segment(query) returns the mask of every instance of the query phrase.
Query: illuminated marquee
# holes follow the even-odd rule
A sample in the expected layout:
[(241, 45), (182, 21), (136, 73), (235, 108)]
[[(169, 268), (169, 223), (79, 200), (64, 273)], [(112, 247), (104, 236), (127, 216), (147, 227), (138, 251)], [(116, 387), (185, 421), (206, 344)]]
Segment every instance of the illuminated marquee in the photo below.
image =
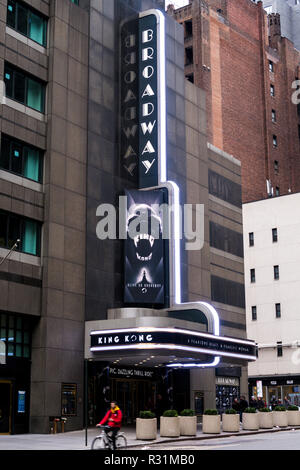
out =
[[(112, 330), (91, 331), (91, 344), (90, 348), (92, 352), (107, 351), (132, 350), (136, 352), (138, 347), (139, 350), (171, 350), (185, 353), (188, 352), (192, 354), (199, 355), (229, 357), (251, 361), (256, 360), (256, 346), (254, 341), (218, 336), (211, 334), (178, 328), (152, 328), (148, 327), (147, 329), (139, 328)], [(177, 367), (178, 364), (171, 364)]]
[(122, 27), (121, 36), (121, 55), (122, 59), (121, 70), (121, 157), (122, 167), (127, 177), (137, 183), (138, 188), (156, 187), (160, 181), (165, 180), (165, 168), (161, 165), (165, 160), (165, 95), (164, 50), (162, 46), (164, 41), (164, 18), (161, 12), (153, 9), (146, 13), (141, 13), (139, 18), (125, 23)]

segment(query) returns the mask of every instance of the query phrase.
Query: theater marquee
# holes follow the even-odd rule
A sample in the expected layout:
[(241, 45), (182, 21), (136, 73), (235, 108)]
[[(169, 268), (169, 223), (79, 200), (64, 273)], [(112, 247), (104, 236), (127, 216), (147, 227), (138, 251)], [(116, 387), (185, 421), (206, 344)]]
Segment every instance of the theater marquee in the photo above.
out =
[(192, 355), (196, 358), (203, 355), (212, 356), (229, 357), (249, 361), (256, 360), (256, 346), (253, 341), (227, 337), (216, 336), (212, 334), (178, 328), (153, 328), (149, 327), (145, 329), (141, 328), (130, 328), (111, 330), (91, 331), (90, 335), (91, 339), (90, 352), (97, 352), (120, 351), (135, 352), (144, 350), (169, 351), (175, 352), (178, 356), (187, 354)]

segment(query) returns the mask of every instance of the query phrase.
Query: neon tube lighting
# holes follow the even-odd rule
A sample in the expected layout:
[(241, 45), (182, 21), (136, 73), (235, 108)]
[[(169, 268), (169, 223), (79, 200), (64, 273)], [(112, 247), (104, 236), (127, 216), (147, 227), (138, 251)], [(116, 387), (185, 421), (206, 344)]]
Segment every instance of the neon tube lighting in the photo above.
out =
[[(109, 330), (103, 330), (91, 331), (89, 335), (117, 334), (115, 333), (134, 333), (159, 332), (178, 333), (187, 334), (192, 336), (196, 336), (209, 338), (213, 338), (215, 336), (212, 334), (202, 332), (198, 332), (193, 330), (187, 330), (180, 328), (170, 327), (172, 328), (154, 327), (137, 327), (135, 328), (129, 328)], [(256, 344), (252, 341), (242, 339), (230, 338), (230, 342), (237, 343), (254, 346)], [(217, 339), (228, 340), (228, 338), (219, 335)]]
[(191, 352), (195, 352), (214, 355), (216, 360), (217, 355), (223, 356), (230, 357), (253, 360), (253, 357), (248, 355), (236, 354), (233, 357), (231, 353), (221, 352), (212, 350), (208, 350), (200, 348), (195, 348), (187, 346), (183, 346), (171, 344), (157, 344), (153, 343), (149, 344), (145, 343), (145, 344), (132, 345), (112, 346), (105, 347), (99, 346), (92, 347), (90, 351), (113, 351), (137, 349), (144, 350), (161, 349), (174, 350), (178, 350)]

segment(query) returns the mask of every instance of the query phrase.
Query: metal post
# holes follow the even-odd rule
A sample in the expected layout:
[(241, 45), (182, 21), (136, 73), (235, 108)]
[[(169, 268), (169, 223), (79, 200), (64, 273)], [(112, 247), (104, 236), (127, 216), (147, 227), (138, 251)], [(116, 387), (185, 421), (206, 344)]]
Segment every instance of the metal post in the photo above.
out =
[(85, 437), (85, 445), (87, 448), (88, 442), (88, 362), (86, 358), (84, 361), (84, 372), (85, 392)]
[(18, 239), (10, 250), (7, 254), (0, 262), (0, 267), (4, 262), (17, 247), (18, 245), (19, 242), (20, 244), (20, 239)]

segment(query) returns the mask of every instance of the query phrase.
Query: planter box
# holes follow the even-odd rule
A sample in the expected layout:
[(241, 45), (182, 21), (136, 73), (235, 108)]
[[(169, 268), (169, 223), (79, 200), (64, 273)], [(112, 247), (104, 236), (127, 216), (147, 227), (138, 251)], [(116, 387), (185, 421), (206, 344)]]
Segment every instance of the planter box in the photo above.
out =
[(179, 417), (165, 417), (161, 416), (160, 419), (160, 436), (165, 437), (179, 437), (180, 435), (180, 424)]
[(143, 440), (155, 440), (157, 437), (157, 418), (149, 419), (145, 419), (137, 418), (136, 421), (136, 439)]
[(243, 413), (242, 416), (242, 425), (244, 430), (258, 430), (259, 428), (259, 418), (258, 413)]
[(203, 415), (202, 428), (202, 432), (204, 433), (215, 434), (219, 434), (221, 431), (221, 419), (220, 415)]
[(197, 433), (197, 416), (179, 416), (180, 426), (180, 435), (185, 436), (195, 436)]
[(264, 429), (269, 429), (273, 428), (273, 412), (260, 412), (258, 413), (259, 419), (259, 428)]
[(288, 425), (293, 426), (300, 426), (300, 411), (293, 411), (287, 410), (288, 420)]
[(223, 414), (222, 417), (222, 430), (225, 432), (239, 432), (240, 430), (240, 418), (239, 414)]
[(274, 426), (281, 427), (287, 427), (288, 425), (288, 415), (286, 411), (273, 411), (273, 422)]

